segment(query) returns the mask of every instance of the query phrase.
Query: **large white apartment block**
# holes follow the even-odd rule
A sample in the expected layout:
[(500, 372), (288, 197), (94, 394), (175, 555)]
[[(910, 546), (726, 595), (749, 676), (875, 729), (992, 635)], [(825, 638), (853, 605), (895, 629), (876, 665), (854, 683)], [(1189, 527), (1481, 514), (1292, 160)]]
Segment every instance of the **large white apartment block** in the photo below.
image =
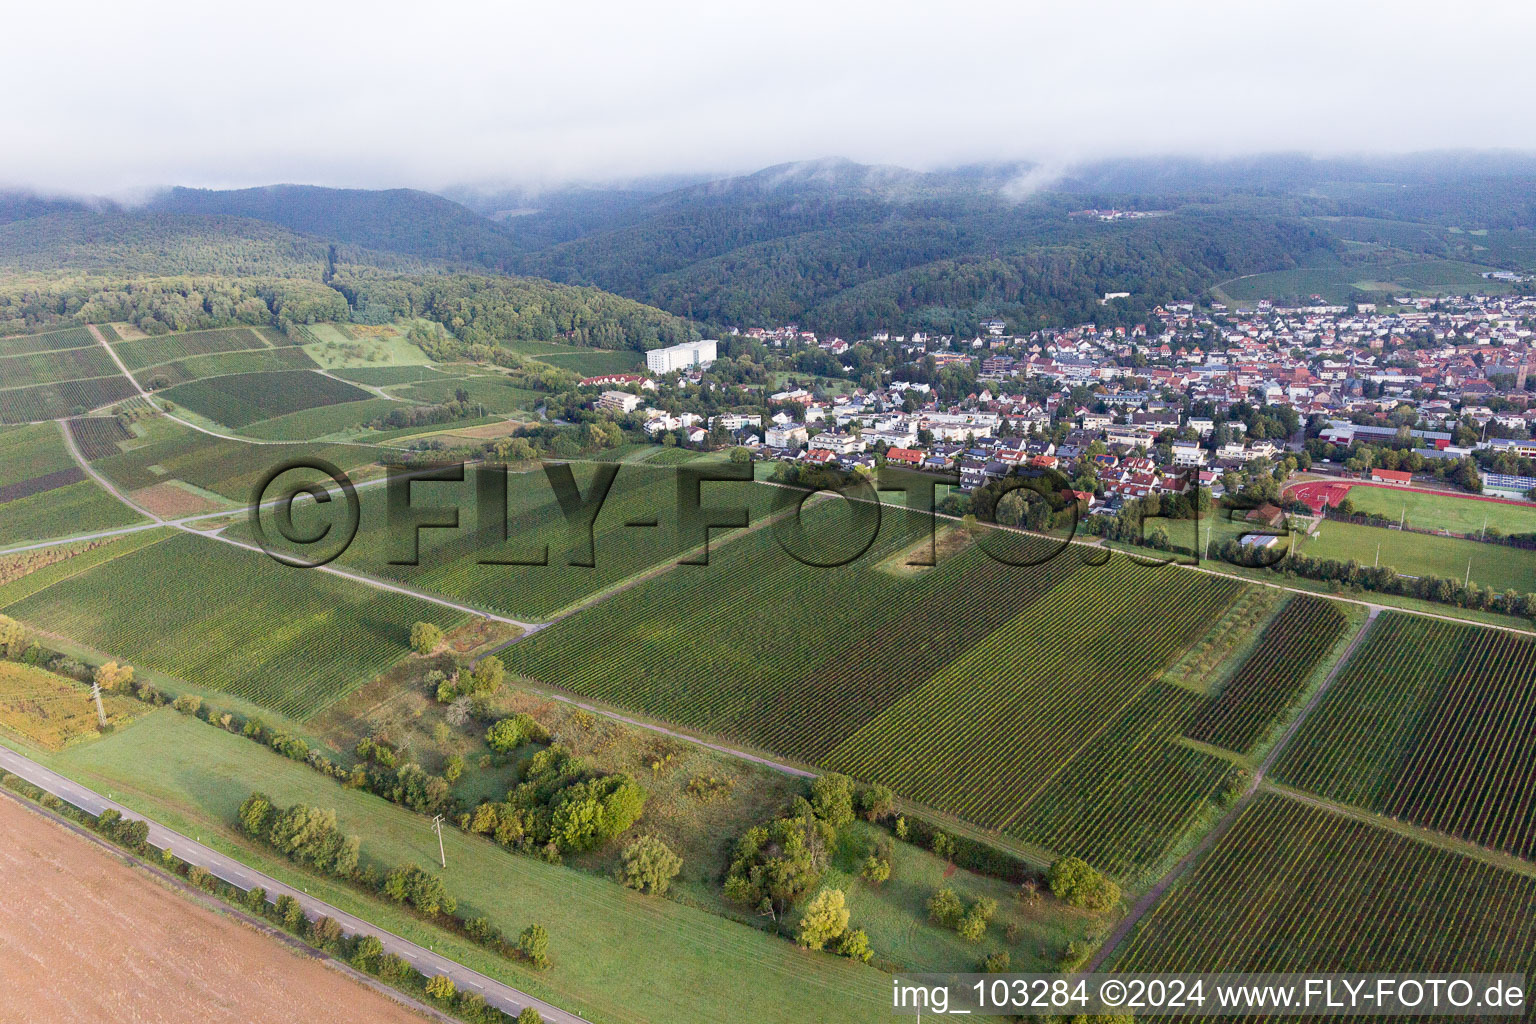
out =
[(647, 369), (654, 373), (661, 374), (669, 373), (695, 366), (704, 367), (716, 360), (718, 340), (702, 340), (646, 351)]

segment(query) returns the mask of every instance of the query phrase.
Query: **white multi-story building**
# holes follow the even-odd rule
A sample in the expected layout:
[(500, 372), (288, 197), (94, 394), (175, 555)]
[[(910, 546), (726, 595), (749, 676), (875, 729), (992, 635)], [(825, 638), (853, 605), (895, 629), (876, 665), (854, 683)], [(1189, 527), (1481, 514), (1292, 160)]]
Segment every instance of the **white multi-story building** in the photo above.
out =
[(702, 340), (646, 351), (647, 367), (651, 372), (661, 374), (669, 373), (695, 366), (704, 367), (716, 360), (718, 340)]
[(597, 409), (624, 414), (632, 412), (642, 404), (643, 399), (636, 395), (621, 391), (613, 390), (603, 392), (597, 403)]

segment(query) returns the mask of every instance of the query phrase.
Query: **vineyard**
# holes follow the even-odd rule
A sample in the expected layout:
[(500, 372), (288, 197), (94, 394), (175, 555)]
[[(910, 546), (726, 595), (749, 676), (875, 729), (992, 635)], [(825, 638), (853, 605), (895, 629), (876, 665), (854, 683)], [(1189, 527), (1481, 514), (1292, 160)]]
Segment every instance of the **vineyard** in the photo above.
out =
[(284, 348), (225, 353), (190, 357), (158, 365), (140, 371), (135, 375), (146, 389), (156, 390), (208, 377), (229, 374), (267, 372), (300, 369), (314, 369), (316, 365), (301, 348)]
[(1069, 553), (1029, 568), (1001, 566), (972, 544), (925, 571), (892, 572), (928, 527), (924, 516), (887, 508), (874, 546), (854, 563), (830, 569), (804, 565), (782, 552), (772, 529), (761, 529), (721, 550), (707, 569), (678, 568), (519, 643), (505, 653), (510, 670), (593, 697), (892, 786), (898, 793), (1028, 840), (1079, 853), (1120, 874), (1159, 858), (1219, 788), (1231, 767), (1178, 743), (1178, 735), (1204, 699), (1153, 680), (1243, 587), (1191, 573), (1144, 568), (1122, 558), (1103, 568), (1086, 568)]
[(97, 343), (85, 327), (75, 327), (38, 334), (13, 336), (0, 338), (0, 357), (55, 350), (91, 347), (95, 347)]
[(87, 461), (93, 461), (120, 453), (119, 443), (130, 440), (134, 435), (114, 416), (78, 417), (68, 420), (68, 428), (76, 446)]
[(0, 505), (0, 547), (26, 542), (79, 535), (141, 522), (140, 516), (107, 493), (92, 480), (79, 480), (50, 488)]
[(1271, 622), (1256, 647), (1219, 694), (1195, 716), (1185, 734), (1191, 738), (1246, 754), (1269, 733), (1282, 713), (1300, 696), (1315, 669), (1346, 628), (1349, 621), (1334, 603), (1318, 598), (1297, 596)]
[(98, 346), (46, 351), (23, 355), (0, 356), (0, 379), (8, 388), (58, 383), (88, 378), (108, 376), (118, 371), (110, 356)]
[(425, 404), (443, 404), (456, 399), (459, 392), (463, 392), (471, 405), (483, 406), (486, 412), (502, 414), (518, 411), (531, 411), (546, 397), (541, 393), (512, 386), (505, 378), (491, 377), (471, 377), (462, 379), (436, 380), (402, 388), (394, 393), (410, 401)]
[(104, 405), (120, 401), (137, 393), (129, 379), (119, 374), (84, 380), (0, 389), (0, 424), (30, 423), (81, 414)]
[(120, 359), (132, 371), (187, 357), (267, 348), (267, 342), (248, 328), (236, 327), (162, 336), (118, 343), (112, 347)]
[(359, 384), (382, 387), (400, 384), (429, 382), (443, 379), (443, 374), (427, 366), (420, 365), (408, 366), (372, 366), (337, 370), (334, 375)]
[(1116, 970), (1143, 972), (1206, 971), (1249, 972), (1536, 971), (1536, 878), (1501, 870), (1278, 795), (1262, 795), (1189, 876), (1157, 905), (1113, 964)]
[(311, 370), (290, 370), (274, 372), (224, 375), (177, 386), (164, 392), (164, 398), (228, 427), (237, 428), (255, 422), (310, 408), (370, 398), (370, 394), (350, 384), (330, 378)]
[(411, 623), (424, 620), (449, 629), (463, 620), (463, 614), (407, 596), (379, 591), (324, 573), (286, 567), (268, 557), (203, 538), (181, 534), (113, 558), (109, 563), (69, 576), (6, 607), (6, 614), (64, 634), (118, 658), (207, 687), (226, 690), (296, 718), (306, 717), (387, 668), (406, 653)]
[(29, 426), (0, 430), (0, 483), (9, 484), (76, 467), (63, 443), (57, 428), (52, 424), (37, 424)]
[(1382, 615), (1321, 703), (1280, 759), (1273, 773), (1277, 780), (1341, 802), (1353, 804), (1529, 859), (1536, 855), (1536, 774), (1530, 770), (1536, 755), (1536, 641), (1504, 632), (1389, 613)]

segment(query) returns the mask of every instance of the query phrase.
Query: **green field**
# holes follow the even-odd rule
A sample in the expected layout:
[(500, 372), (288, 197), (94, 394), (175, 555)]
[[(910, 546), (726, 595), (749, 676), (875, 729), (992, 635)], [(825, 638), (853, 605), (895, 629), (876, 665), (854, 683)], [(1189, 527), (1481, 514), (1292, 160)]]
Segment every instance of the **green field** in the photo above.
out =
[(441, 404), (456, 400), (459, 392), (464, 392), (470, 404), (484, 406), (486, 413), (503, 414), (519, 411), (530, 412), (548, 397), (543, 393), (513, 386), (504, 376), (476, 376), (462, 378), (439, 380), (393, 388), (390, 393), (413, 402), (425, 404)]
[(1433, 494), (1392, 488), (1357, 485), (1350, 489), (1348, 498), (1358, 513), (1384, 516), (1394, 521), (1405, 516), (1407, 525), (1424, 529), (1441, 529), (1456, 533), (1479, 534), (1486, 528), (1506, 534), (1536, 533), (1536, 505), (1517, 505), (1457, 496)]
[(372, 334), (369, 328), (352, 325), (316, 324), (306, 328), (316, 340), (304, 346), (305, 352), (325, 369), (333, 369), (387, 366), (423, 365), (429, 361), (423, 350), (391, 327)]
[(1529, 859), (1536, 853), (1536, 777), (1529, 769), (1536, 757), (1536, 641), (1503, 632), (1390, 613), (1383, 615), (1275, 767), (1276, 780)]
[(1420, 295), (1461, 294), (1504, 294), (1511, 289), (1507, 283), (1484, 279), (1481, 272), (1498, 268), (1451, 260), (1390, 260), (1385, 262), (1342, 264), (1268, 272), (1224, 282), (1213, 291), (1233, 302), (1250, 302), (1260, 299), (1307, 302), (1315, 293), (1331, 304), (1345, 304), (1358, 298), (1361, 292)]
[(1117, 971), (1334, 972), (1536, 971), (1536, 880), (1408, 839), (1387, 830), (1274, 795), (1262, 795), (1204, 860), (1157, 905), (1113, 963)]
[(1469, 567), (1472, 582), (1501, 591), (1511, 588), (1523, 594), (1536, 588), (1536, 551), (1447, 537), (1421, 534), (1386, 528), (1324, 520), (1318, 526), (1318, 535), (1301, 539), (1296, 551), (1306, 556), (1344, 561), (1352, 559), (1368, 566), (1377, 564), (1379, 545), (1379, 565), (1392, 567), (1401, 575), (1419, 576), (1432, 575), (1461, 581), (1467, 576)]
[(506, 344), (512, 351), (583, 376), (593, 376), (616, 373), (645, 372), (644, 354), (633, 350), (610, 350), (537, 341), (513, 341)]
[(508, 852), (485, 839), (447, 828), (443, 834), (448, 866), (441, 876), (467, 914), (487, 916), (506, 933), (515, 934), (534, 921), (549, 929), (554, 967), (542, 973), (494, 955), (401, 910), (280, 860), (243, 837), (236, 823), (237, 806), (257, 786), (281, 804), (303, 803), (336, 809), (342, 828), (361, 836), (364, 861), (435, 865), (438, 844), (424, 818), (365, 792), (351, 789), (245, 739), (162, 710), (109, 737), (53, 756), (28, 750), (28, 754), (166, 824), (414, 941), (430, 946), (477, 970), (558, 1003), (600, 1024), (717, 1024), (750, 1006), (754, 1021), (796, 1024), (817, 1020), (876, 1024), (889, 1019), (887, 975), (836, 957), (804, 953), (777, 937), (672, 901), (640, 896), (604, 878)]
[(6, 612), (21, 621), (68, 636), (115, 657), (210, 688), (226, 690), (296, 718), (305, 718), (375, 675), (406, 654), (410, 624), (421, 619), (447, 627), (464, 619), (462, 614), (412, 597), (380, 591), (326, 573), (287, 567), (266, 556), (200, 537), (178, 534), (63, 579), (6, 607)]
[(209, 378), (174, 387), (163, 393), (162, 399), (183, 406), (215, 422), (233, 428), (307, 409), (339, 403), (365, 400), (375, 396), (353, 385), (325, 376), (312, 370), (288, 370), (275, 372), (234, 374)]

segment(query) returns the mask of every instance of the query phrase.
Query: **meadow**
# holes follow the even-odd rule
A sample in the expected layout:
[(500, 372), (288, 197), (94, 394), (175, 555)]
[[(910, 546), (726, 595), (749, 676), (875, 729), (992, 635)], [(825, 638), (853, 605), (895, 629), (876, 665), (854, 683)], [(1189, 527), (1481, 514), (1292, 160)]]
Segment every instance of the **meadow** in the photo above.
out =
[(311, 408), (372, 398), (371, 394), (355, 386), (310, 370), (287, 370), (273, 372), (232, 374), (208, 378), (174, 387), (162, 393), (161, 400), (183, 406), (217, 423), (233, 428)]
[(329, 574), (285, 566), (266, 556), (200, 537), (176, 534), (59, 580), (5, 607), (6, 613), (26, 623), (68, 636), (117, 658), (213, 689), (227, 690), (295, 718), (305, 718), (405, 656), (411, 623), (425, 620), (448, 628), (463, 620), (463, 614), (404, 595), (380, 591)]
[(444, 830), (448, 868), (439, 873), (467, 915), (485, 915), (509, 935), (536, 921), (549, 929), (554, 967), (542, 973), (487, 952), (400, 909), (281, 860), (242, 835), (235, 815), (240, 803), (257, 785), (280, 805), (302, 803), (335, 809), (343, 830), (362, 836), (362, 859), (376, 864), (435, 864), (438, 842), (421, 816), (361, 790), (351, 789), (245, 739), (163, 709), (107, 738), (40, 758), (51, 767), (99, 789), (134, 808), (394, 932), (445, 953), (470, 967), (553, 1001), (600, 1024), (639, 1024), (662, 1019), (674, 1024), (715, 1024), (742, 1006), (754, 1006), (754, 1020), (788, 1024), (820, 1019), (874, 1024), (889, 1018), (886, 976), (841, 958), (805, 954), (783, 939), (674, 901), (641, 896), (596, 875), (510, 853), (481, 837)]
[(1352, 559), (1366, 566), (1377, 564), (1394, 568), (1399, 574), (1415, 576), (1433, 575), (1461, 581), (1469, 575), (1472, 582), (1501, 591), (1511, 588), (1523, 594), (1536, 586), (1536, 551), (1455, 538), (1415, 533), (1380, 527), (1325, 520), (1319, 523), (1317, 535), (1297, 538), (1296, 552), (1312, 557), (1347, 561)]
[[(88, 685), (30, 665), (0, 659), (0, 732), (18, 736), (50, 750), (58, 750), (71, 743), (100, 735), (98, 715)], [(116, 727), (124, 726), (145, 712), (146, 706), (133, 698), (106, 691), (101, 698), (110, 724)]]
[(1477, 534), (1486, 529), (1499, 531), (1505, 534), (1536, 533), (1536, 505), (1523, 506), (1451, 495), (1434, 494), (1383, 487), (1357, 485), (1350, 488), (1348, 498), (1358, 513), (1380, 515), (1396, 521), (1404, 516), (1408, 525), (1424, 529), (1442, 529), (1457, 533)]
[(1261, 794), (1208, 856), (1157, 905), (1112, 963), (1116, 971), (1153, 972), (1192, 971), (1261, 972), (1511, 971), (1529, 973), (1536, 969), (1536, 880), (1409, 839), (1388, 830), (1272, 794)]
[(1273, 773), (1277, 781), (1529, 859), (1536, 853), (1536, 776), (1529, 770), (1536, 752), (1536, 641), (1509, 633), (1391, 613), (1383, 614), (1278, 762)]

